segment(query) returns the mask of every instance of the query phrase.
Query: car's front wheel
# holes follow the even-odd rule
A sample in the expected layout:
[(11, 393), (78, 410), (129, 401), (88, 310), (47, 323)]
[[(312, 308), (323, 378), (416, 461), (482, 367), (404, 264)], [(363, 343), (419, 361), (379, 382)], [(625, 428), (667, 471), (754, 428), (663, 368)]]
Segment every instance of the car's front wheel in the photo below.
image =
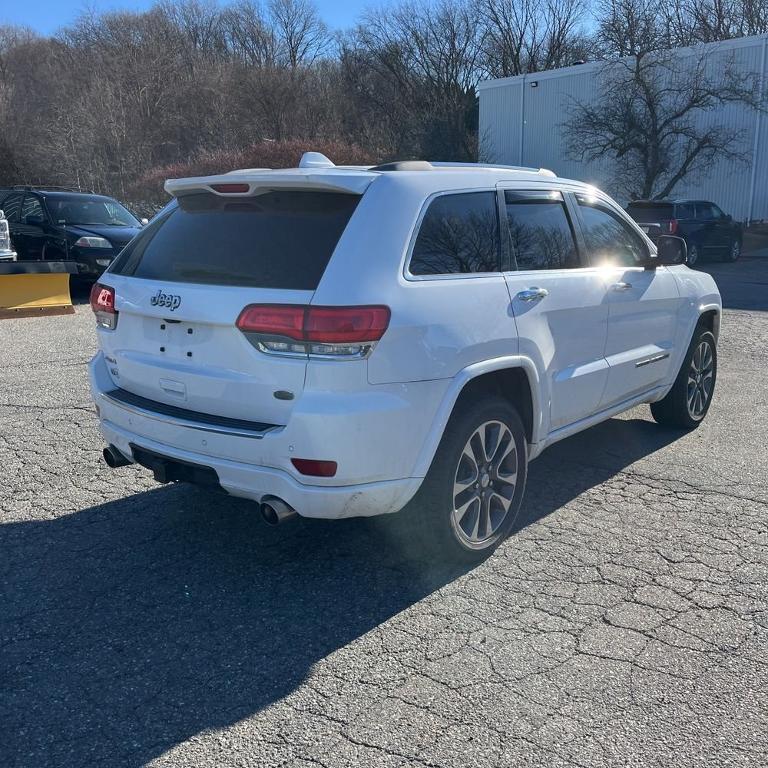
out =
[(524, 428), (517, 412), (507, 401), (499, 397), (490, 397), (476, 404), (460, 403), (446, 429), (424, 483), (406, 513), (416, 525), (420, 537), (428, 552), (444, 560), (476, 562), (488, 557), (512, 530), (524, 492), (527, 470), (527, 446)]

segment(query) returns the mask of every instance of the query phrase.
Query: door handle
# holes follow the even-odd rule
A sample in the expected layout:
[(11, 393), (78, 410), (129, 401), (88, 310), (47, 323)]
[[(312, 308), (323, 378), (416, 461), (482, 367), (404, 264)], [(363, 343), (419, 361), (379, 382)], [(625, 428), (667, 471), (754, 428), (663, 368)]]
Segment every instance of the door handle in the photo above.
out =
[(629, 290), (632, 288), (632, 285), (633, 284), (621, 281), (610, 285), (609, 290), (616, 292), (621, 292)]
[(544, 288), (532, 287), (532, 288), (518, 292), (515, 297), (524, 302), (530, 302), (537, 301), (544, 298), (549, 294), (548, 290)]

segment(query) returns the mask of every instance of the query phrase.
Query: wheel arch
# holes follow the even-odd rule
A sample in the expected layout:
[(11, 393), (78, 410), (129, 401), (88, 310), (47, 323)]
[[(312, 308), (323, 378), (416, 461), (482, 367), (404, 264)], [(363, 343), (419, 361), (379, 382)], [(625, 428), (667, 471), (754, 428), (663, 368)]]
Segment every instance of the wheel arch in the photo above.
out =
[(529, 358), (518, 356), (509, 356), (476, 363), (463, 369), (455, 376), (438, 409), (429, 434), (420, 453), (414, 476), (421, 477), (426, 475), (446, 427), (457, 406), (473, 397), (480, 397), (484, 394), (497, 394), (509, 400), (518, 411), (524, 426), (528, 443), (532, 445), (539, 441), (543, 430), (539, 375), (535, 365)]
[(699, 308), (699, 315), (697, 324), (705, 327), (713, 333), (716, 342), (719, 338), (721, 314), (720, 307), (707, 305)]

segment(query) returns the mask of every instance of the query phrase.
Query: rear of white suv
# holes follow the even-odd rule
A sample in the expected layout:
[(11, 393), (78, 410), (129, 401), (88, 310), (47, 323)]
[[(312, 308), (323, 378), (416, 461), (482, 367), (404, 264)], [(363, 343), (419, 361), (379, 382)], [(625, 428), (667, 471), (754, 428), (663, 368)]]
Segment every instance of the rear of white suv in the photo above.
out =
[(401, 508), (421, 482), (412, 476), (413, 454), (401, 446), (410, 429), (426, 430), (441, 398), (442, 383), (369, 385), (367, 361), (390, 321), (386, 304), (316, 303), (316, 292), (333, 253), (341, 260), (347, 250), (360, 264), (350, 281), (366, 280), (366, 253), (360, 249), (359, 233), (346, 233), (373, 174), (353, 171), (342, 173), (270, 174), (267, 188), (259, 181), (196, 185), (178, 194), (177, 202), (151, 223), (123, 252), (91, 294), (102, 349), (91, 362), (91, 378), (105, 438), (116, 451), (110, 461), (133, 460), (152, 468), (159, 480), (187, 479), (220, 484), (229, 493), (259, 500), (278, 499), (305, 516), (332, 517), (379, 514)]
[[(249, 171), (167, 183), (175, 199), (120, 255), (91, 293), (101, 348), (91, 363), (91, 382), (106, 442), (105, 458), (112, 467), (135, 461), (153, 470), (157, 480), (207, 483), (260, 503), (264, 516), (273, 521), (294, 515), (335, 518), (395, 513), (414, 499), (410, 516), (446, 555), (477, 559), (492, 551), (511, 529), (525, 488), (527, 462), (550, 443), (641, 402), (653, 402), (660, 419), (693, 427), (704, 417), (713, 393), (719, 297), (708, 276), (665, 264), (641, 232), (610, 200), (580, 184), (558, 180), (549, 172), (484, 168), (443, 168), (417, 163), (346, 170), (310, 160), (307, 167), (282, 171)], [(695, 366), (695, 410), (686, 405), (687, 377)]]

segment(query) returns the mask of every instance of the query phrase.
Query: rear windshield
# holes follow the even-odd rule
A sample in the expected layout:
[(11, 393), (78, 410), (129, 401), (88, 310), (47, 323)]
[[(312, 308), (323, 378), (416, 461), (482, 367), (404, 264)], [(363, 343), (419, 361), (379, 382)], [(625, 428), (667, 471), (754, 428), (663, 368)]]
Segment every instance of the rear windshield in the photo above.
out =
[(188, 283), (247, 286), (282, 289), (315, 290), (336, 246), (360, 198), (356, 195), (325, 192), (293, 191), (273, 191), (247, 198), (227, 198), (208, 193), (196, 194), (179, 198), (178, 205), (157, 217), (123, 250), (110, 272), (147, 279)]
[(657, 222), (661, 220), (666, 220), (674, 218), (673, 213), (673, 206), (670, 204), (648, 203), (632, 203), (627, 206), (627, 211), (632, 218), (636, 221), (643, 222)]

